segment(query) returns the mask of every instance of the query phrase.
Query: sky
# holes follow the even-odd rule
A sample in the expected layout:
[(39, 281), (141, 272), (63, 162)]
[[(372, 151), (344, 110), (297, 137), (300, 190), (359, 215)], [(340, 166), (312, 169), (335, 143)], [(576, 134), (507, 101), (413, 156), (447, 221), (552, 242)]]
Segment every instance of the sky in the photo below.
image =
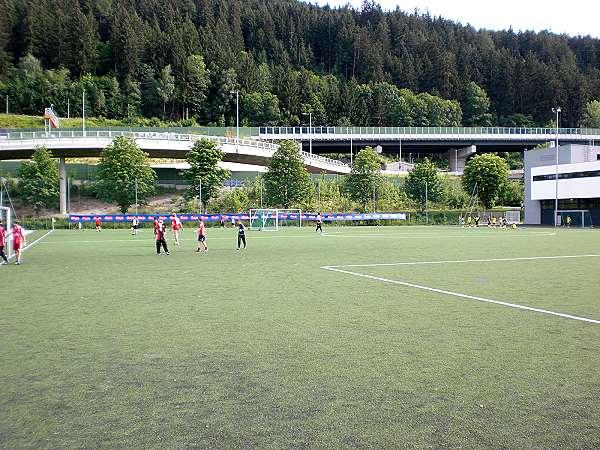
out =
[[(434, 16), (439, 16), (465, 24), (470, 24), (477, 29), (482, 28), (497, 30), (508, 29), (511, 25), (515, 31), (526, 30), (540, 31), (546, 29), (558, 34), (565, 33), (572, 36), (581, 35), (590, 35), (600, 39), (600, 23), (597, 19), (600, 15), (600, 2), (596, 0), (502, 0), (498, 1), (480, 0), (376, 0), (385, 10), (394, 10), (398, 5), (403, 11), (412, 12), (416, 8), (423, 12), (428, 11)], [(316, 4), (323, 5), (328, 4), (333, 7), (340, 6), (350, 3), (353, 7), (360, 7), (362, 0), (304, 0)]]

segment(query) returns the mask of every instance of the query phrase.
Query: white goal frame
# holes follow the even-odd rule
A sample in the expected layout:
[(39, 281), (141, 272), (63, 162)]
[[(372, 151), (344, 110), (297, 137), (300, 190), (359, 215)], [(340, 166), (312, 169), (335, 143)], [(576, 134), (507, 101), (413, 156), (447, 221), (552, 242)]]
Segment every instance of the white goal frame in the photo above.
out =
[[(254, 231), (278, 231), (281, 225), (287, 225), (292, 220), (298, 223), (298, 227), (302, 227), (302, 210), (298, 209), (284, 209), (262, 208), (257, 209), (249, 209), (249, 230)], [(293, 220), (287, 217), (293, 214), (296, 214), (297, 218)], [(281, 218), (282, 214), (286, 216), (286, 219)]]
[[(591, 215), (588, 209), (583, 209), (581, 210), (556, 210), (556, 222), (557, 226), (561, 226), (565, 227), (569, 226), (581, 228), (593, 228), (594, 225), (591, 218)], [(571, 224), (567, 225), (566, 217), (568, 216), (579, 219), (579, 223), (575, 223), (572, 219)], [(586, 218), (588, 218), (587, 225), (586, 224)]]
[(254, 231), (278, 231), (278, 209), (263, 209), (250, 209), (249, 214), (249, 230)]
[(3, 224), (5, 231), (4, 237), (5, 241), (5, 254), (9, 259), (13, 256), (12, 251), (12, 239), (8, 236), (12, 229), (12, 223), (11, 208), (2, 206), (0, 209), (0, 217), (2, 218)]

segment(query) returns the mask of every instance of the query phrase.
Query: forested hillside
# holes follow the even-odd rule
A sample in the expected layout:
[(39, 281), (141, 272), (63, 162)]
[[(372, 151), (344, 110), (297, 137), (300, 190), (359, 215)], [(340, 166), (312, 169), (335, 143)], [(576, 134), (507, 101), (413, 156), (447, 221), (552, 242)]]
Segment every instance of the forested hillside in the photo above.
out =
[(366, 1), (360, 10), (323, 8), (293, 0), (0, 0), (0, 95), (3, 101), (8, 95), (11, 112), (38, 114), (52, 102), (61, 115), (66, 115), (68, 97), (73, 115), (80, 114), (82, 89), (86, 88), (88, 114), (113, 118), (157, 117), (176, 120), (188, 116), (202, 124), (230, 125), (235, 119), (235, 94), (230, 93), (239, 89), (242, 122), (249, 125), (307, 123), (305, 112), (312, 111), (314, 125), (400, 126), (491, 125), (544, 125), (552, 120), (552, 106), (563, 106), (563, 125), (577, 126), (587, 102), (600, 98), (600, 39), (562, 36), (545, 33), (486, 32), (415, 12), (383, 12), (377, 4)]

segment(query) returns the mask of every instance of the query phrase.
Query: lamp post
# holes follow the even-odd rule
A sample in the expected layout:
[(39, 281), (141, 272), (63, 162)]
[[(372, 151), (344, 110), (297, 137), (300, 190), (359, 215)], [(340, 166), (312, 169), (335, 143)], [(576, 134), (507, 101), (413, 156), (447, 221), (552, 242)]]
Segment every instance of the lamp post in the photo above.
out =
[(239, 90), (235, 90), (237, 91), (230, 91), (231, 94), (235, 94), (236, 96), (236, 152), (238, 152), (239, 138), (240, 140), (239, 129)]
[(82, 92), (82, 129), (83, 135), (85, 138), (86, 133), (85, 128), (85, 89), (83, 89)]
[(555, 179), (555, 197), (554, 220), (554, 227), (558, 227), (558, 221), (557, 217), (558, 211), (558, 194), (559, 184), (558, 179), (559, 173), (558, 169), (559, 161), (559, 144), (558, 137), (559, 129), (558, 131), (559, 125), (559, 115), (561, 112), (561, 107), (555, 107), (557, 108), (552, 108), (552, 112), (556, 114), (556, 136), (555, 140), (556, 154)]
[(306, 116), (307, 114), (309, 117), (309, 152), (312, 157), (312, 112), (307, 112), (309, 113), (301, 113)]

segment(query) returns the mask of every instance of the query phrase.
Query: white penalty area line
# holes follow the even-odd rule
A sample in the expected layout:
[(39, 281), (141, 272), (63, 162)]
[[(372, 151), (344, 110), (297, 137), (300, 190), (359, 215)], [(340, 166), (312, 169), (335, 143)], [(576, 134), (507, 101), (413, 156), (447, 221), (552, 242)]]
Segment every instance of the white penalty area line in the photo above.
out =
[[(600, 324), (599, 320), (563, 313), (502, 301), (445, 290), (403, 281), (393, 280), (387, 278), (345, 270), (340, 267), (364, 267), (379, 266), (382, 264), (375, 264), (372, 265), (325, 266), (321, 267), (323, 269), (369, 279), (437, 293), (480, 302), (495, 304), (512, 308), (535, 312), (580, 321), (596, 324)], [(509, 261), (520, 260), (545, 259), (575, 258), (586, 257), (600, 257), (600, 255), (574, 255), (570, 256), (544, 257), (538, 257), (511, 259), (468, 260), (462, 261), (446, 261), (438, 263), (463, 262)]]
[(491, 233), (463, 234), (444, 235), (425, 234), (382, 234), (352, 234), (354, 235), (346, 234), (323, 233), (323, 236), (329, 237), (374, 238), (407, 239), (452, 239), (475, 238), (482, 238), (486, 239), (491, 237), (498, 238), (532, 237), (541, 237), (554, 236), (558, 233), (552, 232), (528, 232), (530, 233), (508, 234)]
[(423, 261), (406, 262), (386, 263), (356, 264), (323, 266), (324, 269), (335, 268), (370, 267), (387, 266), (403, 266), (426, 265), (449, 264), (471, 263), (490, 262), (497, 262), (539, 260), (567, 259), (580, 258), (589, 258), (600, 257), (600, 254), (587, 254), (583, 255), (570, 255), (548, 256), (521, 257), (507, 258), (474, 259), (460, 260)]
[[(27, 250), (32, 247), (46, 237), (55, 231), (56, 230), (50, 230), (40, 237), (31, 243), (27, 245), (21, 249), (21, 252), (25, 252)], [(9, 261), (17, 256), (14, 252), (12, 255), (11, 255), (7, 258)]]

